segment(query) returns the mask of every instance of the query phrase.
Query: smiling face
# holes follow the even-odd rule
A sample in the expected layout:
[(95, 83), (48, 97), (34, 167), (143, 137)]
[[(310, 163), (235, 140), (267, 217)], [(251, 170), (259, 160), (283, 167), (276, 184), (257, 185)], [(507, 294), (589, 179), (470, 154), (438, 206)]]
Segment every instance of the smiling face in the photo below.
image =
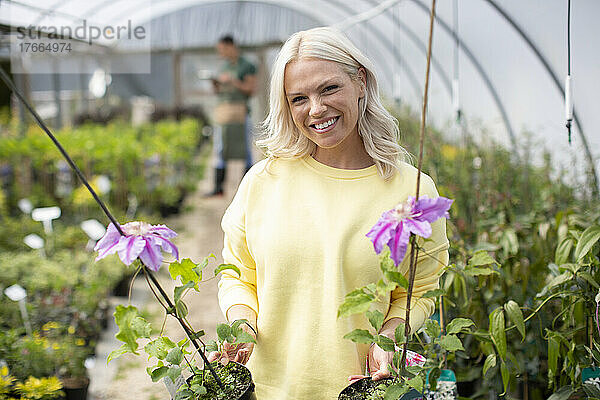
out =
[[(364, 92), (359, 82), (352, 79), (341, 67), (338, 63), (320, 59), (306, 58), (291, 62), (286, 66), (284, 78), (284, 87), (287, 100), (294, 123), (301, 133), (317, 145), (317, 149), (313, 157), (319, 161), (330, 160), (340, 160), (344, 164), (348, 163), (342, 160), (356, 159), (358, 156), (363, 157), (365, 153), (364, 146), (358, 132), (359, 99), (364, 96)], [(359, 70), (359, 79), (364, 79), (364, 72)]]

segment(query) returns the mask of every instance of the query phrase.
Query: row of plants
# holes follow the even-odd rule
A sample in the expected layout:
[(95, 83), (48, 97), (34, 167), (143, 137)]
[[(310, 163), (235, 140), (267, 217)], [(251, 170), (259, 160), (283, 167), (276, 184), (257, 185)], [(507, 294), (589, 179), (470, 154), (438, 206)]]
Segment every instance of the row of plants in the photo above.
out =
[[(107, 125), (89, 124), (56, 132), (57, 138), (71, 154), (77, 164), (103, 199), (115, 209), (133, 213), (138, 210), (146, 214), (167, 214), (177, 212), (185, 195), (193, 189), (202, 172), (195, 157), (202, 141), (201, 124), (195, 119), (186, 119), (179, 121), (166, 120), (135, 127), (123, 121), (116, 121)], [(8, 125), (0, 133), (0, 191), (6, 208), (12, 212), (16, 212), (19, 199), (27, 198), (37, 205), (57, 205), (72, 215), (84, 214), (89, 218), (99, 215), (92, 198), (76, 177), (53, 144), (36, 126), (31, 126), (22, 136)]]

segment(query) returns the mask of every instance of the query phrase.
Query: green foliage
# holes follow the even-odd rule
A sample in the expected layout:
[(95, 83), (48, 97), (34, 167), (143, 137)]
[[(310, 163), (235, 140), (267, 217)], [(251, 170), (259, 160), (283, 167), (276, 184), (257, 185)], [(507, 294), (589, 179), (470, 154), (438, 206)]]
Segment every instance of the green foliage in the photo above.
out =
[[(97, 190), (97, 176), (108, 176), (113, 184), (110, 193), (102, 194), (103, 199), (111, 205), (110, 209), (126, 211), (130, 200), (134, 195), (140, 211), (151, 214), (168, 213), (178, 209), (183, 195), (193, 189), (202, 171), (195, 157), (201, 138), (201, 127), (196, 120), (188, 119), (179, 122), (166, 120), (136, 128), (125, 122), (116, 122), (106, 125), (87, 124), (73, 129), (67, 128), (55, 133), (58, 139)], [(58, 204), (66, 215), (73, 215), (77, 212), (84, 212), (88, 218), (100, 217), (101, 212), (94, 204), (92, 198), (71, 173), (60, 172), (62, 157), (53, 144), (38, 127), (31, 126), (24, 136), (6, 135), (0, 137), (0, 164), (9, 164), (14, 171), (13, 179), (9, 181), (4, 201), (10, 210), (14, 209), (18, 200), (25, 197), (30, 198), (35, 206)], [(68, 182), (67, 187), (59, 190), (55, 184), (59, 176)]]
[(130, 352), (134, 354), (139, 354), (137, 353), (139, 346), (137, 340), (143, 338), (150, 338), (151, 330), (150, 324), (139, 315), (138, 309), (134, 306), (127, 306), (117, 305), (114, 315), (116, 324), (119, 328), (119, 332), (114, 336), (119, 340), (124, 342), (122, 346), (119, 350), (111, 352), (108, 359), (108, 362), (125, 352)]
[(58, 378), (54, 376), (42, 378), (29, 377), (23, 382), (19, 382), (15, 384), (15, 389), (17, 393), (21, 394), (22, 398), (27, 399), (52, 400), (61, 398), (64, 394), (62, 390), (62, 384)]

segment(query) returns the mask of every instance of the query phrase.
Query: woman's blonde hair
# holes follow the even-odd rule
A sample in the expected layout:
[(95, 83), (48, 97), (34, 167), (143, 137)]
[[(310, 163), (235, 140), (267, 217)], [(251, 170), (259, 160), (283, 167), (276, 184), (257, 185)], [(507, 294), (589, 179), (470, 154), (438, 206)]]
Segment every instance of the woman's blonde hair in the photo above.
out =
[(270, 109), (267, 117), (262, 124), (263, 134), (257, 145), (265, 150), (269, 158), (296, 158), (311, 154), (315, 149), (316, 145), (302, 134), (294, 124), (284, 90), (284, 75), (286, 66), (291, 62), (304, 58), (315, 58), (337, 62), (352, 79), (363, 84), (358, 75), (359, 68), (364, 68), (366, 75), (365, 96), (359, 100), (358, 132), (362, 138), (366, 151), (373, 159), (381, 176), (385, 179), (389, 178), (398, 170), (399, 162), (410, 158), (408, 153), (399, 143), (400, 137), (397, 121), (384, 107), (381, 101), (374, 67), (370, 60), (339, 31), (328, 27), (321, 27), (295, 33), (285, 42), (278, 55), (271, 74), (270, 91)]

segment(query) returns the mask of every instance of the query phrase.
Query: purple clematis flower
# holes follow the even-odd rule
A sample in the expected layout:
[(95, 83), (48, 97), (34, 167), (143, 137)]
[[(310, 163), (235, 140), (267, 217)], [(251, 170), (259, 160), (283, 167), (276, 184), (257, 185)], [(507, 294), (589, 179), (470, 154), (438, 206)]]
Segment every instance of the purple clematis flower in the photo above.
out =
[(124, 264), (129, 265), (139, 257), (144, 264), (153, 271), (158, 271), (162, 263), (163, 259), (162, 251), (172, 254), (178, 261), (179, 255), (177, 247), (169, 240), (178, 235), (164, 225), (153, 225), (143, 222), (131, 222), (121, 226), (125, 236), (121, 235), (113, 224), (109, 224), (105, 235), (96, 245), (94, 250), (99, 252), (96, 260), (102, 259), (110, 254), (118, 253), (121, 260)]
[(448, 211), (453, 201), (443, 197), (432, 199), (426, 196), (420, 197), (416, 202), (414, 197), (409, 196), (406, 202), (398, 204), (395, 208), (384, 212), (379, 220), (366, 235), (374, 243), (374, 248), (377, 254), (381, 253), (385, 245), (389, 247), (391, 252), (390, 256), (397, 267), (400, 264), (406, 253), (411, 232), (425, 238), (429, 238), (432, 232), (431, 223), (442, 217), (449, 217)]

